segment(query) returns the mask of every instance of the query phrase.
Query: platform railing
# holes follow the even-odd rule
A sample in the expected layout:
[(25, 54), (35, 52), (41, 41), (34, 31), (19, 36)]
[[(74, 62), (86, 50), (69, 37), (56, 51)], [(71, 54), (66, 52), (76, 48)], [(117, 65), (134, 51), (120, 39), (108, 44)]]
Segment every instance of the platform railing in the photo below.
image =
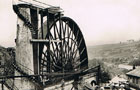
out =
[(33, 6), (38, 7), (43, 9), (53, 7), (57, 7), (49, 4), (47, 4), (38, 0), (13, 0), (13, 2), (12, 0), (13, 4), (28, 4)]

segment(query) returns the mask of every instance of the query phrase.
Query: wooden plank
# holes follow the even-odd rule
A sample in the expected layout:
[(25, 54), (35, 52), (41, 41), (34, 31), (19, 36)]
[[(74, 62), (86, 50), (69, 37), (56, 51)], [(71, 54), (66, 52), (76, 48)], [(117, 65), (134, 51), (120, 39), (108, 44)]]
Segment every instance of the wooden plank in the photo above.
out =
[(42, 39), (31, 39), (30, 42), (33, 43), (42, 43), (55, 42), (61, 42), (61, 40), (54, 40)]

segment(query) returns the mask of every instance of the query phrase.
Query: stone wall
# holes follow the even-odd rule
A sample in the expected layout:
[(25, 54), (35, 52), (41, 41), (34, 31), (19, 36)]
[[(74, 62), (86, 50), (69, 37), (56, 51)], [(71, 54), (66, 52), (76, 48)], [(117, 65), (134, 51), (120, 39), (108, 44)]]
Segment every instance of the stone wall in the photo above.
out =
[[(18, 18), (17, 23), (17, 30), (16, 45), (16, 60), (18, 67), (19, 67), (26, 73), (30, 75), (33, 75), (34, 74), (33, 65), (33, 53), (32, 44), (30, 43), (30, 39), (32, 39), (31, 33), (30, 30), (24, 23), (20, 18)], [(28, 78), (17, 78), (19, 79), (15, 79), (15, 84), (19, 89), (20, 90), (35, 90), (35, 85), (31, 82), (33, 81), (29, 81)], [(27, 10), (25, 11), (29, 13), (30, 16), (30, 9), (25, 8), (27, 9), (22, 8), (24, 9), (22, 10)], [(16, 75), (21, 75), (20, 73), (16, 71), (15, 74)]]

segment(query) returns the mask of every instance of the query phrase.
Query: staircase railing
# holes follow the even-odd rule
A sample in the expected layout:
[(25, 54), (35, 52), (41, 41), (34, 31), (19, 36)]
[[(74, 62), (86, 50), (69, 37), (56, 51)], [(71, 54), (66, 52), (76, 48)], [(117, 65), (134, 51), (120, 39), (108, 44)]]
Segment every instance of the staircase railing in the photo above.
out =
[(8, 89), (13, 90), (20, 90), (14, 85), (13, 81), (14, 83), (14, 78), (13, 80), (11, 79), (6, 79), (4, 83), (4, 84)]

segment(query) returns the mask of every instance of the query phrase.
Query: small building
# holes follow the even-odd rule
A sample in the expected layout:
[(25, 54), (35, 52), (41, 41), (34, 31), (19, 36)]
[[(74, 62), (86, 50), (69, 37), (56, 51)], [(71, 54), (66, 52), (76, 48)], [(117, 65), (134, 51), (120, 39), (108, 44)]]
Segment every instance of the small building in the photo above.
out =
[(134, 88), (138, 90), (140, 90), (140, 68), (137, 68), (125, 74), (127, 75), (130, 87)]
[(131, 39), (126, 41), (129, 43), (132, 43), (136, 41), (133, 39)]

